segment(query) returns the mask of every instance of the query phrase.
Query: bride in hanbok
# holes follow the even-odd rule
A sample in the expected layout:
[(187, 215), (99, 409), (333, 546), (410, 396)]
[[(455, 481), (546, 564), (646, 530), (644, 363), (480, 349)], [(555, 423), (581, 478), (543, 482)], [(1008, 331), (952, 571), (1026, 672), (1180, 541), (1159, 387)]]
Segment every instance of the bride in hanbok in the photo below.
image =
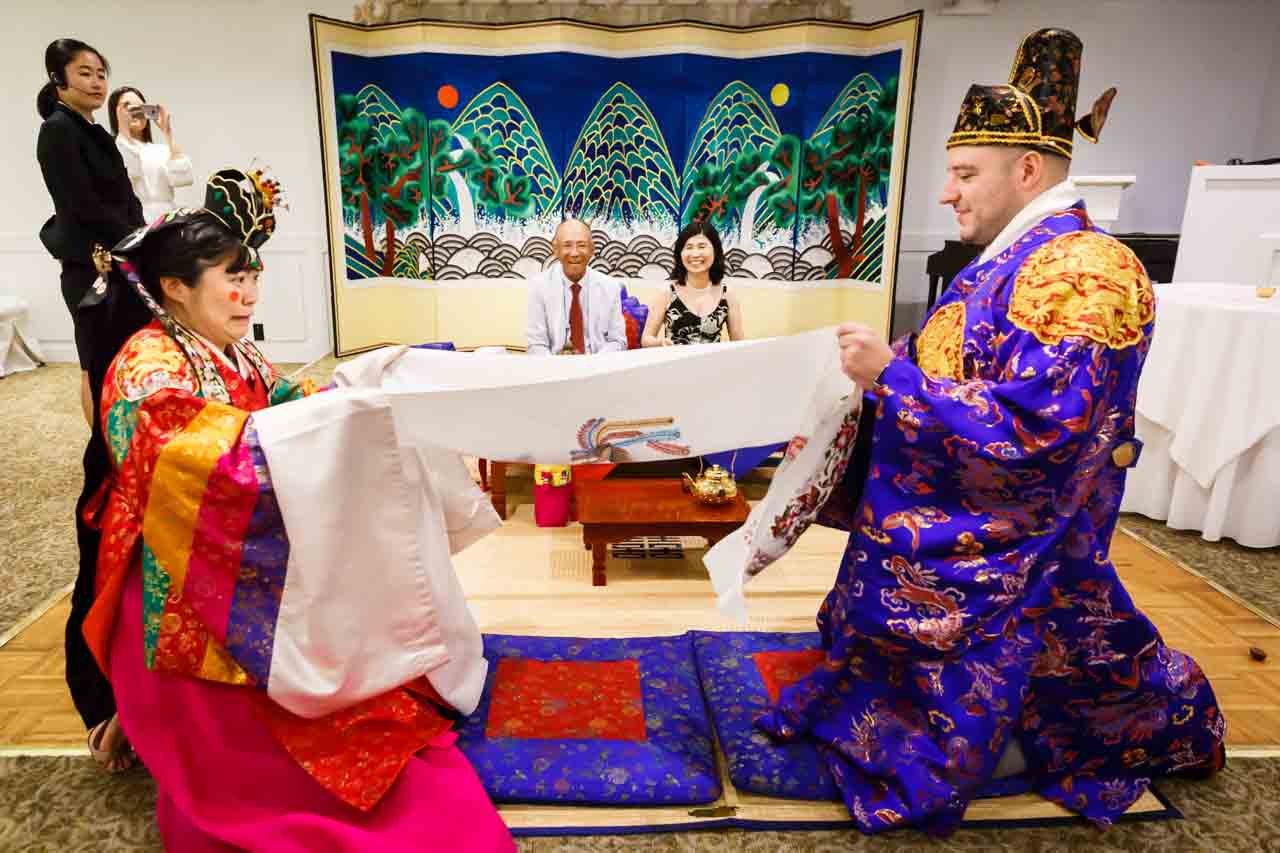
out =
[[(246, 337), (260, 292), (258, 249), (274, 230), (278, 186), (261, 174), (224, 169), (209, 180), (205, 209), (172, 211), (125, 239), (113, 250), (113, 268), (102, 283), (115, 299), (142, 300), (155, 318), (125, 342), (106, 373), (100, 413), (113, 469), (94, 509), (102, 534), (95, 603), (85, 624), (86, 639), (116, 692), (120, 724), (158, 785), (157, 821), (168, 850), (513, 850), (513, 842), (471, 766), (454, 745), (451, 708), (425, 677), (305, 716), (279, 705), (269, 688), (290, 547), (252, 413), (309, 395), (314, 388), (284, 380)], [(318, 670), (345, 664), (311, 659)]]

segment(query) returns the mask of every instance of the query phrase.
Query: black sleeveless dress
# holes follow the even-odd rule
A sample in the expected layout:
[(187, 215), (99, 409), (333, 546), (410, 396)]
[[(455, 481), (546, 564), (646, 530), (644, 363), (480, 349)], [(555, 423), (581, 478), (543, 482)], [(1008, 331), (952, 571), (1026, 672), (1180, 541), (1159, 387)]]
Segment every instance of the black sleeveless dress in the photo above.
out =
[(699, 316), (688, 308), (676, 294), (675, 286), (671, 285), (672, 298), (665, 314), (665, 323), (672, 343), (678, 345), (711, 343), (719, 341), (728, 318), (727, 286), (723, 287), (721, 299), (714, 309), (704, 317)]

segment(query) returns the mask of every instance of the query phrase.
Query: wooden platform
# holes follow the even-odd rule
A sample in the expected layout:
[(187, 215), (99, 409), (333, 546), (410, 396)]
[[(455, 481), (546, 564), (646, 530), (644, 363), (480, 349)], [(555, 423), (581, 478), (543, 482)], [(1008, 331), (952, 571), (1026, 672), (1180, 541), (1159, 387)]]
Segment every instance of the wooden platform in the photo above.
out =
[[(478, 622), (484, 631), (520, 634), (606, 637), (678, 634), (690, 629), (731, 630), (742, 628), (718, 615), (701, 558), (705, 551), (702, 539), (686, 539), (684, 560), (609, 559), (609, 586), (592, 587), (591, 554), (583, 549), (581, 526), (549, 530), (534, 526), (531, 506), (523, 503), (502, 529), (456, 557), (456, 567)], [(1280, 749), (1280, 629), (1130, 536), (1118, 534), (1112, 555), (1137, 605), (1155, 622), (1169, 644), (1192, 655), (1208, 673), (1227, 718), (1229, 750)], [(0, 750), (84, 749), (84, 733), (63, 681), (63, 629), (69, 605), (64, 598), (0, 649)], [(812, 631), (816, 609), (828, 590), (845, 543), (844, 533), (812, 528), (788, 556), (755, 579), (747, 588), (751, 630)], [(1264, 663), (1250, 659), (1249, 647), (1262, 647), (1270, 656)]]

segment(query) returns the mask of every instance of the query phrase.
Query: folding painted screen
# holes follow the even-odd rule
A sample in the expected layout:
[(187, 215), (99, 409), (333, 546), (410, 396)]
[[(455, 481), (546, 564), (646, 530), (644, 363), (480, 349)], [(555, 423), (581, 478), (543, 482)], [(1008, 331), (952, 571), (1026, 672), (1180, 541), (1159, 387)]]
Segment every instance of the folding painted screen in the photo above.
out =
[(723, 237), (730, 287), (738, 287), (750, 335), (788, 333), (853, 318), (887, 330), (892, 310), (902, 193), (920, 14), (867, 25), (815, 22), (735, 28), (689, 23), (615, 28), (566, 22), (508, 25), (417, 23), (364, 27), (311, 16), (325, 175), (337, 351), (344, 354), (380, 343), (451, 339), (462, 345), (523, 345), (525, 281), (552, 263), (550, 237), (562, 217), (588, 220), (596, 239), (594, 267), (623, 280), (641, 298), (658, 293), (670, 275), (673, 242), (681, 226), (696, 218), (710, 219)]

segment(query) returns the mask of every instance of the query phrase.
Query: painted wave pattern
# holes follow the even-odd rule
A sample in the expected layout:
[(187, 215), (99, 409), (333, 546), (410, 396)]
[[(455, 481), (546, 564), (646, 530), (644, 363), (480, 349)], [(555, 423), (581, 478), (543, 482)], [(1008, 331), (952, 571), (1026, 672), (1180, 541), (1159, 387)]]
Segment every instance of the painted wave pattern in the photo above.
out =
[[(468, 237), (453, 233), (440, 234), (433, 242), (421, 231), (410, 234), (398, 249), (395, 271), (396, 278), (443, 281), (471, 279), (527, 279), (542, 272), (554, 263), (550, 238), (543, 236), (530, 236), (519, 245), (504, 241), (492, 232), (480, 232)], [(829, 233), (800, 250), (786, 243), (764, 251), (748, 252), (737, 247), (726, 251), (727, 276), (767, 281), (818, 282), (831, 278), (834, 260)], [(640, 234), (627, 241), (614, 238), (602, 230), (591, 232), (597, 249), (591, 267), (617, 278), (669, 281), (674, 260), (671, 246), (648, 234)], [(879, 279), (885, 220), (882, 216), (869, 225), (864, 235), (865, 257), (855, 269), (852, 278), (866, 282)], [(365, 279), (380, 275), (357, 238), (349, 234), (346, 239), (348, 263)], [(853, 235), (844, 230), (841, 237), (848, 243)]]

